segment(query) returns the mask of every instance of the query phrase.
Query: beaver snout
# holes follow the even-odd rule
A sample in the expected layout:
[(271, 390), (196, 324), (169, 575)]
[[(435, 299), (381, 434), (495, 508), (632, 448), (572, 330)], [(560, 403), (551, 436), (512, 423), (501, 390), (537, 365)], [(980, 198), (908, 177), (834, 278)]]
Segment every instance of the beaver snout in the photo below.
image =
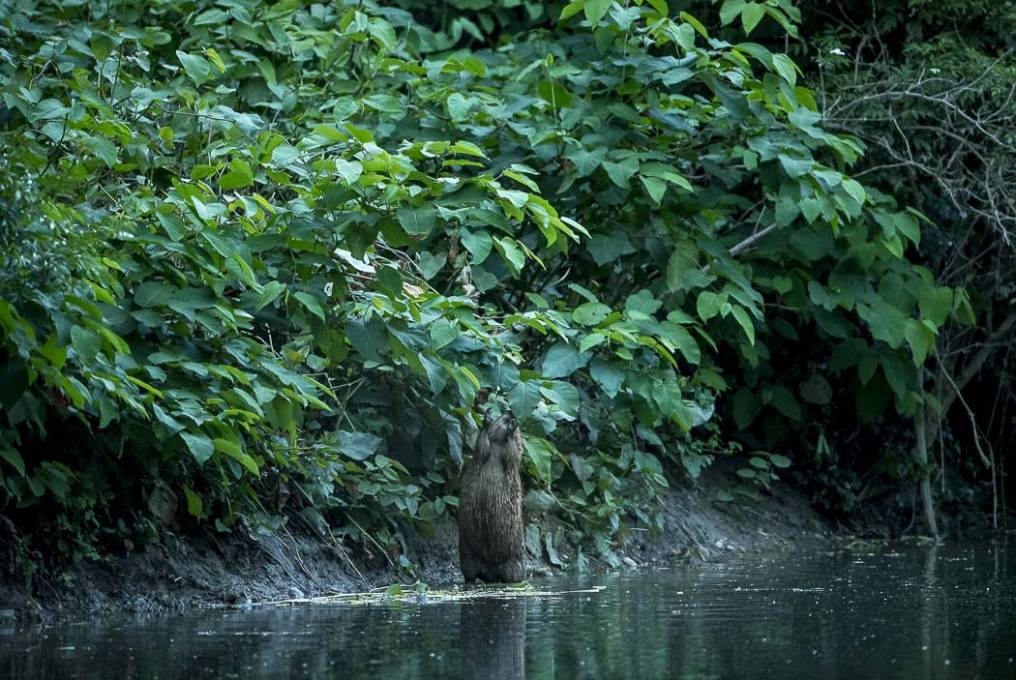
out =
[(485, 426), (493, 440), (506, 442), (514, 438), (519, 429), (519, 423), (517, 419), (511, 411), (505, 411), (496, 421), (490, 422)]

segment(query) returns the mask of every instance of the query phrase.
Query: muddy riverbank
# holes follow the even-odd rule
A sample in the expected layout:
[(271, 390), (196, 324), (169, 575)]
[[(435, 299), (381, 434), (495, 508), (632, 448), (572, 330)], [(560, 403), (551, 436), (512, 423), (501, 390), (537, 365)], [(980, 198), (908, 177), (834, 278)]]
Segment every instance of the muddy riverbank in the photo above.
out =
[[(383, 555), (356, 554), (308, 536), (283, 533), (183, 536), (168, 532), (143, 550), (105, 560), (79, 564), (58, 578), (38, 577), (31, 588), (8, 576), (0, 589), (0, 620), (27, 622), (79, 621), (116, 616), (144, 616), (212, 606), (237, 606), (340, 592), (357, 592), (416, 579), (435, 587), (459, 581), (456, 524), (449, 518), (436, 524), (434, 537), (426, 539), (410, 531), (405, 538), (405, 557), (416, 566), (413, 574), (397, 567)], [(716, 503), (716, 491), (726, 482), (720, 473), (711, 473), (694, 483), (689, 482), (670, 489), (661, 499), (665, 507), (665, 531), (654, 541), (644, 532), (636, 532), (620, 552), (625, 570), (675, 561), (720, 559), (726, 555), (810, 548), (830, 539), (830, 528), (797, 491), (780, 485), (754, 503)], [(530, 573), (545, 574), (558, 570), (543, 555), (531, 556)], [(567, 564), (572, 556), (565, 549), (559, 557)]]

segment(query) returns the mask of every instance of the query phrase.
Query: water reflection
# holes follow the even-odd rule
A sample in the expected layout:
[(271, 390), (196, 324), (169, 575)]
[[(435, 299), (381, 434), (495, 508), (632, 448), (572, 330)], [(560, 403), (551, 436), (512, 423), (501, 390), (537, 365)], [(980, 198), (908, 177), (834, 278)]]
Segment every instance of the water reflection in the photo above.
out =
[(526, 678), (525, 642), (526, 638), (526, 603), (521, 600), (487, 600), (467, 603), (460, 607), (459, 645), (462, 652), (462, 677), (467, 680), (521, 680)]
[[(541, 582), (539, 587), (563, 592), (554, 597), (366, 607), (328, 606), (204, 613), (162, 619), (141, 625), (77, 626), (0, 636), (0, 678), (368, 678), (599, 679), (775, 677), (780, 678), (1016, 678), (1016, 545), (997, 541), (974, 544), (901, 548), (862, 554), (796, 556), (687, 567), (630, 575), (558, 579)], [(606, 586), (600, 593), (564, 592), (597, 584)]]

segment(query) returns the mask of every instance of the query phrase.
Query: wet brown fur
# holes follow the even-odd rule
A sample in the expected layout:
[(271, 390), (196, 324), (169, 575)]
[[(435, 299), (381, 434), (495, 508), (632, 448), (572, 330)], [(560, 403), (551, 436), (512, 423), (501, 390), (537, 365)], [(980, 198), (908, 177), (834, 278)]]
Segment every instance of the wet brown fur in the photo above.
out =
[(526, 579), (522, 511), (522, 488), (519, 469), (523, 447), (521, 432), (513, 415), (509, 412), (497, 419), (487, 422), (477, 437), (473, 458), (463, 476), (459, 510), (459, 550), (461, 571), (466, 582), (474, 581), (514, 583)]

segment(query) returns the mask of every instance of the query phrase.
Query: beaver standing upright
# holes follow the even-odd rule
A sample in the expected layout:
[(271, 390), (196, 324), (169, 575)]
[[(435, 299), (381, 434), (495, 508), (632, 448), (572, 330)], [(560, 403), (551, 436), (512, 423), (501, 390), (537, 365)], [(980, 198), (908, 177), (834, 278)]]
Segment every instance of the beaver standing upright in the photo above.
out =
[(459, 542), (460, 566), (466, 583), (479, 579), (485, 582), (519, 582), (526, 578), (522, 512), (522, 487), (519, 469), (523, 447), (523, 441), (517, 420), (510, 411), (495, 420), (488, 420), (477, 437), (473, 458), (463, 476), (459, 513)]

